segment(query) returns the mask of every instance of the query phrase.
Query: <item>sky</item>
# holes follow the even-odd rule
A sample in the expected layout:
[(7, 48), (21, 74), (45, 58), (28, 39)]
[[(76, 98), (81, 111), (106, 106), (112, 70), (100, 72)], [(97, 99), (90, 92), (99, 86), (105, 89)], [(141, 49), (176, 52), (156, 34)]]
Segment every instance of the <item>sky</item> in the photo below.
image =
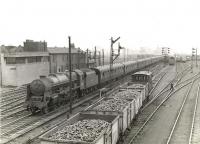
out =
[(85, 51), (87, 48), (92, 49), (96, 46), (98, 50), (104, 49), (107, 52), (109, 52), (110, 46), (110, 41), (111, 37), (116, 38), (120, 37), (120, 40), (113, 45), (116, 50), (118, 42), (127, 49), (129, 53), (134, 53), (137, 51), (144, 53), (150, 53), (159, 54), (161, 47), (170, 47), (171, 54), (178, 53), (184, 53), (191, 54), (192, 47), (196, 48), (200, 47), (200, 0), (0, 0), (0, 19), (0, 45), (23, 45), (23, 42), (27, 39), (31, 39), (37, 41), (47, 41), (48, 46), (68, 47), (68, 36), (71, 36), (71, 39), (75, 46), (79, 47)]

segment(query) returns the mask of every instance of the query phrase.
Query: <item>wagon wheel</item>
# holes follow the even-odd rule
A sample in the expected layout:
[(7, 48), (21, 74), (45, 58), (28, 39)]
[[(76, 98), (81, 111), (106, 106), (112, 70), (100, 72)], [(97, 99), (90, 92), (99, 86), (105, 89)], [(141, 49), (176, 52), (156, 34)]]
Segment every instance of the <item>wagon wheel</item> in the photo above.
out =
[(46, 106), (42, 108), (42, 113), (44, 114), (48, 113), (48, 108)]

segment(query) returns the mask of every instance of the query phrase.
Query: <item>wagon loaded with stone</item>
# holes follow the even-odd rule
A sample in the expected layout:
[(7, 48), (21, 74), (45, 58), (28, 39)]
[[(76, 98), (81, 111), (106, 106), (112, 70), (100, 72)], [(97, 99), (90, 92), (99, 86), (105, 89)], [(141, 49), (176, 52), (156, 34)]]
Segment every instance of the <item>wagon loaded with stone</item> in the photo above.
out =
[(40, 137), (41, 143), (42, 144), (104, 144), (106, 141), (106, 144), (114, 144), (114, 139), (118, 139), (119, 127), (118, 125), (119, 121), (119, 116), (115, 115), (103, 115), (91, 114), (87, 112), (81, 112), (55, 128), (46, 133)]

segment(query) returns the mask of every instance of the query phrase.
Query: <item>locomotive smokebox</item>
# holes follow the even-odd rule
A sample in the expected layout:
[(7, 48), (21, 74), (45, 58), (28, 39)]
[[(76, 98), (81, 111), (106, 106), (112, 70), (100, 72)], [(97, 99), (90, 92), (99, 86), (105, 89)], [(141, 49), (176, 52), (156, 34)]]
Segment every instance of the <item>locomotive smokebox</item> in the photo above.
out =
[(39, 79), (32, 81), (32, 84), (31, 82), (30, 87), (31, 93), (37, 96), (41, 96), (40, 95), (44, 94), (45, 90), (45, 86), (43, 82), (44, 81), (42, 81)]

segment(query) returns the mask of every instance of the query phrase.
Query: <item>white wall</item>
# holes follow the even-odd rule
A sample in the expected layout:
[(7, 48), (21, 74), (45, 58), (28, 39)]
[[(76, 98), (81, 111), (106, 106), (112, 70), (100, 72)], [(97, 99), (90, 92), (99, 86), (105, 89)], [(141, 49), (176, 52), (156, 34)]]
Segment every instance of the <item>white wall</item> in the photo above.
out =
[(40, 75), (46, 75), (46, 77), (49, 73), (49, 62), (32, 63), (22, 64), (16, 64), (10, 65), (12, 64), (6, 65), (3, 57), (1, 57), (2, 75), (2, 85), (6, 86), (10, 85), (14, 86), (18, 86), (29, 83), (33, 80), (39, 78)]
[(47, 76), (49, 73), (49, 63), (47, 62), (43, 62), (39, 63), (31, 63), (23, 65), (17, 65), (16, 78), (18, 87), (20, 85), (29, 83), (35, 79), (37, 79), (42, 75), (43, 75)]

